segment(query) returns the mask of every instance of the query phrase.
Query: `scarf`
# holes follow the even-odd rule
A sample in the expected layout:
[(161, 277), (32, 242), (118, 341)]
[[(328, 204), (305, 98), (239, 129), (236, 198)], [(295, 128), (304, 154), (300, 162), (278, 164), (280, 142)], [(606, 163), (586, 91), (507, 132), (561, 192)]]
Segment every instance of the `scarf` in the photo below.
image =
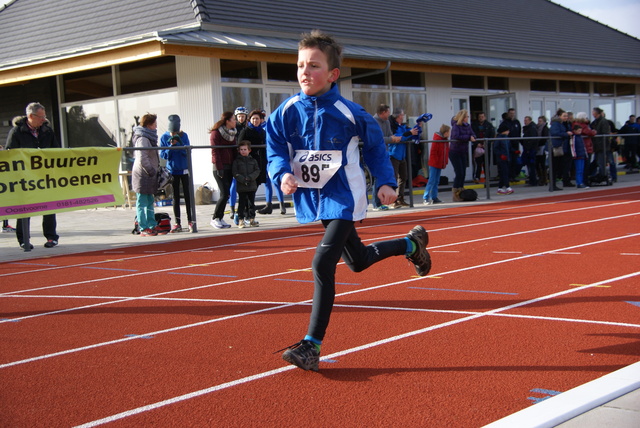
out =
[(235, 139), (237, 133), (237, 129), (235, 128), (229, 129), (224, 126), (219, 126), (218, 130), (220, 134), (226, 141), (233, 142)]
[(134, 136), (147, 138), (153, 145), (157, 145), (158, 136), (157, 135), (157, 131), (144, 127), (140, 126), (136, 126), (134, 129)]
[(542, 130), (547, 126), (546, 122), (542, 124), (536, 124), (537, 135), (540, 136), (542, 136)]

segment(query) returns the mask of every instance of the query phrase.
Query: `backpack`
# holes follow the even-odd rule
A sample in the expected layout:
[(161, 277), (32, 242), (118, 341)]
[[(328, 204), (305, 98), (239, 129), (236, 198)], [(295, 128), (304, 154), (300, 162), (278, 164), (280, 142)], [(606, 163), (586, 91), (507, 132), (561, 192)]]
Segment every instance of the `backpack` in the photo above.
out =
[(473, 201), (477, 200), (478, 196), (477, 192), (475, 190), (471, 189), (466, 189), (462, 191), (461, 191), (459, 195), (460, 198), (464, 201)]
[[(171, 221), (170, 223), (171, 217), (166, 213), (155, 213), (155, 219), (157, 223), (156, 230), (160, 234), (165, 234), (170, 232), (171, 228)], [(141, 233), (138, 221), (137, 222), (137, 215), (134, 219), (134, 227), (131, 233), (137, 235)]]
[(157, 223), (156, 230), (158, 234), (165, 234), (171, 232), (171, 217), (166, 213), (155, 213), (155, 219)]

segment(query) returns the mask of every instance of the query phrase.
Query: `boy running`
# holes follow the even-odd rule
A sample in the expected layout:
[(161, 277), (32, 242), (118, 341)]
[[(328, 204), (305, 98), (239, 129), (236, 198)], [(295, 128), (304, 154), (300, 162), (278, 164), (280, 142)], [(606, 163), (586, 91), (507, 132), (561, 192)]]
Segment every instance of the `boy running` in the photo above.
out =
[(331, 314), (335, 296), (335, 274), (337, 265), (341, 257), (352, 271), (359, 272), (379, 261), (394, 255), (404, 255), (414, 264), (417, 274), (424, 277), (429, 271), (432, 263), (427, 249), (428, 235), (423, 226), (416, 226), (403, 238), (380, 242), (365, 246), (356, 232), (355, 222), (365, 218), (368, 205), (364, 173), (359, 162), (359, 141), (363, 142), (362, 152), (366, 163), (376, 179), (378, 196), (383, 204), (390, 204), (396, 199), (394, 174), (379, 125), (362, 107), (342, 97), (335, 82), (339, 78), (342, 49), (331, 36), (314, 29), (310, 34), (304, 34), (299, 44), (298, 75), (301, 92), (287, 100), (271, 114), (267, 123), (267, 150), (269, 175), (285, 194), (293, 194), (296, 215), (299, 222), (304, 223), (320, 220), (326, 231), (316, 250), (313, 261), (314, 291), (311, 316), (307, 334), (304, 339), (286, 349), (282, 356), (284, 360), (305, 370), (318, 371), (320, 349)]

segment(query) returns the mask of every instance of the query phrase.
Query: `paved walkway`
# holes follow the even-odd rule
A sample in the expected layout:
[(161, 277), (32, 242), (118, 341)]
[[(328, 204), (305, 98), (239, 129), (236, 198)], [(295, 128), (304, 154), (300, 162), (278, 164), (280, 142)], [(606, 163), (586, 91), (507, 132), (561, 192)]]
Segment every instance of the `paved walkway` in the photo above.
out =
[[(29, 252), (21, 250), (13, 233), (0, 233), (0, 261), (25, 262), (40, 258), (161, 242), (208, 237), (233, 233), (251, 233), (255, 230), (298, 227), (292, 207), (282, 216), (277, 208), (272, 215), (258, 215), (259, 229), (247, 228), (214, 229), (209, 224), (214, 205), (201, 205), (196, 207), (198, 233), (185, 232), (153, 237), (143, 237), (131, 234), (135, 215), (135, 209), (118, 207), (102, 208), (57, 214), (59, 241), (59, 246), (51, 249), (42, 247), (46, 239), (41, 235), (40, 217), (34, 217), (31, 222), (31, 241), (35, 248)], [(524, 410), (494, 423), (491, 427), (535, 427), (592, 428), (601, 427), (640, 428), (640, 363), (633, 365), (539, 403)], [(399, 213), (448, 208), (464, 204), (493, 203), (509, 200), (525, 200), (536, 197), (582, 194), (604, 188), (581, 189), (569, 188), (559, 192), (549, 192), (546, 187), (528, 187), (518, 184), (513, 195), (499, 196), (493, 187), (488, 200), (484, 188), (477, 189), (479, 196), (478, 202), (450, 203), (451, 191), (441, 191), (440, 198), (447, 203), (427, 206), (422, 205), (421, 191), (414, 192), (414, 207), (387, 211), (369, 212), (369, 217), (390, 216)], [(640, 174), (619, 176), (614, 188), (623, 188), (640, 185)], [(171, 206), (156, 208), (156, 212), (166, 212), (173, 216)], [(15, 227), (15, 220), (11, 220), (10, 224)]]

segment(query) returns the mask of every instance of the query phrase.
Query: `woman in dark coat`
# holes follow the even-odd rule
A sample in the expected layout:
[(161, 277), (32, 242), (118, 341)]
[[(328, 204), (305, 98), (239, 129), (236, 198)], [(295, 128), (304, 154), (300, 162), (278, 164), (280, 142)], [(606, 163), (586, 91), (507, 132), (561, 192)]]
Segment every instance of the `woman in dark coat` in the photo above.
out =
[[(159, 153), (155, 150), (137, 150), (133, 153), (135, 158), (132, 170), (132, 188), (136, 193), (137, 198), (136, 203), (137, 219), (141, 232), (140, 236), (153, 236), (157, 235), (154, 208), (154, 204), (155, 194), (158, 190), (158, 181), (157, 176), (159, 165)], [(141, 125), (134, 128), (133, 142), (135, 147), (158, 147), (157, 124), (157, 115), (151, 114), (145, 114), (141, 119)]]
[[(233, 179), (232, 172), (232, 165), (235, 158), (237, 141), (236, 138), (237, 131), (236, 126), (237, 122), (233, 112), (224, 112), (219, 120), (210, 130), (210, 143), (212, 147), (212, 153), (213, 175), (218, 187), (220, 194), (210, 223), (212, 227), (219, 229), (231, 227), (223, 219), (225, 207), (229, 199), (231, 184)], [(216, 146), (232, 146), (234, 147), (213, 148)]]

